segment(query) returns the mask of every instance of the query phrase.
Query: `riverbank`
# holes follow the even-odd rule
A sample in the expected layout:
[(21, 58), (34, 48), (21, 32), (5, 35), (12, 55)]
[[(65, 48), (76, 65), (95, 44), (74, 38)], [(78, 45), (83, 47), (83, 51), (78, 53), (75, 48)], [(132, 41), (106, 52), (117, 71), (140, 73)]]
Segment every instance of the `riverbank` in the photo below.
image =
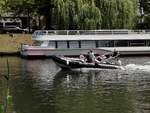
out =
[(32, 44), (32, 37), (31, 39), (32, 35), (30, 34), (13, 34), (13, 36), (8, 34), (0, 34), (0, 56), (7, 55), (18, 55), (19, 53), (19, 51), (21, 43), (30, 44), (28, 45)]

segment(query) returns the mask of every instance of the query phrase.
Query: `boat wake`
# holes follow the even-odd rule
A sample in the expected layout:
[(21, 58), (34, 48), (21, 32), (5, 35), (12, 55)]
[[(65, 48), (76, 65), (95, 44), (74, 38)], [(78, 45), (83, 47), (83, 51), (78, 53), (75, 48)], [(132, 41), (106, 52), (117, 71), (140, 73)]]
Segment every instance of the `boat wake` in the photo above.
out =
[(135, 64), (129, 64), (125, 66), (125, 70), (139, 71), (145, 71), (150, 72), (150, 64), (144, 63), (143, 65)]

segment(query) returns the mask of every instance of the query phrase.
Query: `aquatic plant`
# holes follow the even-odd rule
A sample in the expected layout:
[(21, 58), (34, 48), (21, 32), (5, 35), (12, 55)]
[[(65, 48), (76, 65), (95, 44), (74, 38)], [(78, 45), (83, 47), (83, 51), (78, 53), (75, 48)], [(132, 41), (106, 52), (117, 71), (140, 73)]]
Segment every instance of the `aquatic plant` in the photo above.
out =
[(0, 113), (5, 113), (9, 112), (12, 107), (12, 96), (10, 94), (9, 86), (10, 74), (9, 63), (8, 58), (6, 62), (7, 68), (7, 73), (4, 77), (5, 86), (4, 89), (5, 89), (4, 92), (4, 99), (2, 104), (0, 104)]
[(1, 103), (0, 105), (0, 113), (3, 113), (4, 111), (4, 107)]

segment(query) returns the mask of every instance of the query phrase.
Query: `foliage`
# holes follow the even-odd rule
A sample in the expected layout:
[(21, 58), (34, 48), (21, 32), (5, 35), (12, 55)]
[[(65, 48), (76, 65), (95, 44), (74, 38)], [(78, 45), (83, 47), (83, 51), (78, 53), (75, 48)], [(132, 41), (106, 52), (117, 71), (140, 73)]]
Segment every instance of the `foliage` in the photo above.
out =
[(80, 29), (99, 29), (101, 24), (101, 14), (99, 9), (95, 6), (94, 2), (91, 3), (93, 4), (86, 3), (82, 6), (79, 14), (79, 21)]
[(56, 4), (56, 11), (57, 17), (56, 15), (57, 20), (57, 24), (59, 29), (96, 29), (100, 27), (101, 21), (101, 16), (100, 11), (95, 5), (94, 1), (92, 0), (90, 4), (89, 1), (83, 0), (57, 0), (55, 4)]
[(12, 95), (11, 97), (10, 92), (8, 88), (7, 91), (7, 98), (6, 96), (8, 105), (10, 105), (11, 106), (13, 102), (12, 101)]
[(28, 11), (29, 9), (30, 11), (30, 13), (35, 11), (33, 11), (34, 7), (33, 8), (34, 4), (34, 0), (9, 0), (9, 3), (8, 4), (11, 10), (12, 11), (17, 15), (22, 14), (27, 15)]
[(139, 0), (140, 4), (140, 5), (141, 19), (145, 21), (141, 21), (143, 25), (142, 27), (148, 29), (150, 28), (150, 0)]
[(0, 113), (3, 113), (4, 111), (4, 109), (3, 105), (0, 104)]
[(143, 8), (144, 12), (144, 13), (148, 14), (146, 13), (150, 13), (150, 0), (139, 0), (140, 2), (140, 6)]
[(143, 6), (144, 7), (144, 11), (148, 14), (150, 10), (149, 8), (150, 0), (0, 0), (0, 13), (8, 12), (11, 11), (16, 15), (22, 14), (27, 15), (29, 12), (31, 16), (37, 15), (46, 17), (45, 18), (45, 23), (48, 29), (52, 24), (56, 26), (57, 29), (101, 29), (99, 28), (106, 29), (130, 29), (134, 28), (137, 23), (138, 9), (138, 1), (140, 1), (141, 5), (140, 4), (141, 8)]
[(109, 29), (128, 29), (133, 28), (136, 23), (136, 19), (138, 10), (137, 5), (137, 0), (97, 0), (96, 3), (100, 10), (102, 14), (102, 28)]
[(134, 28), (137, 22), (138, 10), (138, 4), (137, 0), (92, 0), (57, 0), (56, 3), (57, 9), (56, 7), (56, 12), (54, 17), (57, 20), (56, 25), (58, 25), (58, 28), (61, 29), (100, 29), (98, 28), (107, 29), (129, 29)]
[(2, 15), (8, 11), (11, 9), (8, 7), (9, 0), (0, 0), (0, 15)]

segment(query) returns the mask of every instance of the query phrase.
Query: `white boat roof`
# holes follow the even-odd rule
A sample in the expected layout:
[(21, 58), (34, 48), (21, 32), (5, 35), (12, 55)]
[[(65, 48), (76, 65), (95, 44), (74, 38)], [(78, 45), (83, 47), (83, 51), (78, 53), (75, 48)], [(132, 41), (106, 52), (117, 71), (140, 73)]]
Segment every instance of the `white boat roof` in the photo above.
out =
[(73, 40), (71, 41), (80, 40), (150, 40), (150, 34), (131, 34), (127, 35), (46, 35), (40, 36), (36, 38), (33, 39), (36, 40), (41, 40), (45, 41), (43, 40), (47, 41), (45, 40), (56, 41), (60, 41)]
[(33, 39), (36, 40), (47, 41), (45, 40), (54, 41), (65, 41), (70, 40), (74, 41), (83, 40), (150, 40), (150, 33), (149, 29), (148, 31), (141, 30), (137, 31), (127, 30), (86, 30), (88, 31), (80, 30), (74, 30), (70, 31), (64, 30), (38, 30), (40, 31), (35, 31), (33, 35)]

